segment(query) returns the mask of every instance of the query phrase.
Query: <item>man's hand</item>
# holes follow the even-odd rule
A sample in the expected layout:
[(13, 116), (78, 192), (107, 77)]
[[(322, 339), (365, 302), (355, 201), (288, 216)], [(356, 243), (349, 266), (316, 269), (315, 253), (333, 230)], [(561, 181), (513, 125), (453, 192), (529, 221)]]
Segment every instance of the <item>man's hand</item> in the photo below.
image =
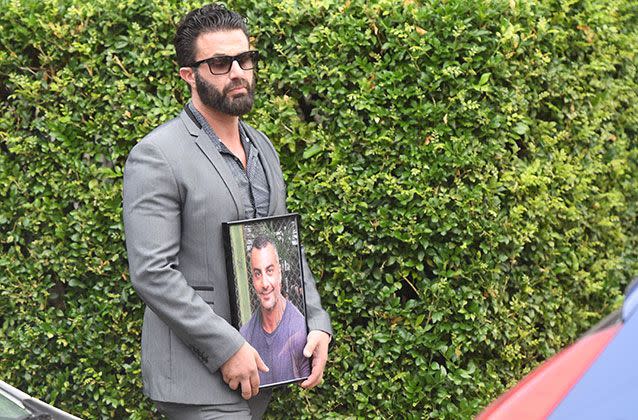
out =
[(268, 372), (269, 368), (265, 364), (255, 349), (246, 341), (236, 353), (223, 364), (220, 369), (222, 373), (224, 382), (228, 384), (231, 389), (235, 391), (240, 385), (242, 396), (246, 401), (258, 394), (260, 381), (258, 371)]
[(304, 348), (303, 353), (306, 358), (313, 356), (312, 363), (312, 368), (310, 376), (301, 384), (301, 388), (310, 389), (321, 383), (325, 366), (327, 361), (328, 351), (328, 346), (331, 340), (330, 335), (323, 331), (317, 330), (313, 330), (308, 334), (306, 346)]

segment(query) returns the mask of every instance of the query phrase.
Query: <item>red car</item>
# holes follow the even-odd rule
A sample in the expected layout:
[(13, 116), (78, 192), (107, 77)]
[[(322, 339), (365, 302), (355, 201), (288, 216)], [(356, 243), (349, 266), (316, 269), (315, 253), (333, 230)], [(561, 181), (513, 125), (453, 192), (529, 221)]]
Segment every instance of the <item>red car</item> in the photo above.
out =
[(477, 420), (524, 419), (638, 419), (638, 412), (634, 400), (638, 390), (638, 364), (634, 362), (638, 345), (638, 317), (635, 313), (638, 308), (638, 279), (635, 279), (627, 289), (623, 307), (606, 318), (576, 342), (543, 363), (514, 387), (501, 396), (479, 414)]

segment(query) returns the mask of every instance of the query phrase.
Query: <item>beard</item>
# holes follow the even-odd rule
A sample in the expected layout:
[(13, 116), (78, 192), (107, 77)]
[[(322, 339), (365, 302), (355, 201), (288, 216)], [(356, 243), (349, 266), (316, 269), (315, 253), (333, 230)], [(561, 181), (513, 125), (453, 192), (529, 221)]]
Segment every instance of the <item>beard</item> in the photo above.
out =
[[(238, 79), (233, 81), (229, 84), (221, 91), (207, 81), (200, 77), (199, 73), (195, 72), (196, 89), (200, 99), (206, 105), (222, 113), (234, 116), (241, 116), (249, 112), (252, 108), (254, 100), (254, 78), (251, 84), (244, 79)], [(228, 96), (228, 92), (238, 87), (242, 87), (246, 88), (247, 93), (232, 97)]]

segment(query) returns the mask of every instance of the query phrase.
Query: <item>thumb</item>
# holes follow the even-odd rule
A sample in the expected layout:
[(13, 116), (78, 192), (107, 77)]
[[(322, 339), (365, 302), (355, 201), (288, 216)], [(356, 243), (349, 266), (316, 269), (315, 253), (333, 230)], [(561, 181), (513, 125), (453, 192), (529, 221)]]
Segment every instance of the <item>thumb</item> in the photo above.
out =
[(307, 343), (304, 348), (303, 353), (306, 358), (307, 358), (311, 357), (315, 348), (317, 344), (317, 343), (316, 339), (312, 336), (310, 335), (309, 334)]
[(259, 354), (255, 349), (255, 359), (257, 366), (258, 370), (262, 371), (263, 372), (269, 372), (269, 370), (268, 366), (264, 363)]

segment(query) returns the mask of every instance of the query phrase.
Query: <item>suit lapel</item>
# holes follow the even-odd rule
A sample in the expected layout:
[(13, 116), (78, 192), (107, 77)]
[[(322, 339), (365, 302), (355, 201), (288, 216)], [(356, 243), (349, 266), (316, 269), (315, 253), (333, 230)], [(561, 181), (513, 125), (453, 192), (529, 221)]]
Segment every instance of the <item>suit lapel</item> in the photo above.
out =
[(198, 147), (204, 154), (217, 171), (228, 189), (234, 201), (239, 218), (244, 218), (243, 204), (237, 183), (234, 177), (223, 158), (206, 133), (199, 127), (195, 123), (184, 110), (180, 115), (190, 134), (194, 137), (194, 141)]

